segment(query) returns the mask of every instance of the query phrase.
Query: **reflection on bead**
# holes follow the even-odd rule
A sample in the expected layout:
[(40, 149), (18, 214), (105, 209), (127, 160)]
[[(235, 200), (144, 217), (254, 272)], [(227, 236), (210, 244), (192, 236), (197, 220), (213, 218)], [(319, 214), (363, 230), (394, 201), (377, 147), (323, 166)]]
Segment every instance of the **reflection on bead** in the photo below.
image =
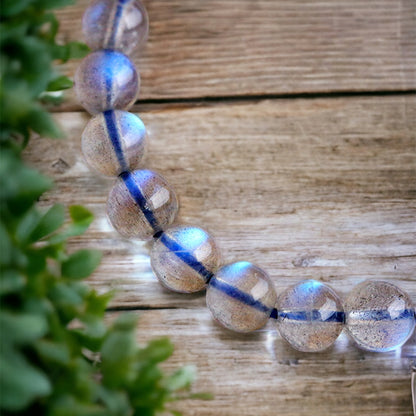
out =
[(315, 280), (307, 280), (289, 288), (279, 295), (277, 302), (278, 316), (277, 324), (280, 333), (291, 345), (295, 349), (306, 352), (315, 352), (325, 350), (333, 344), (339, 335), (343, 328), (344, 315), (341, 301), (337, 294), (329, 287)]
[(225, 327), (237, 332), (250, 332), (260, 328), (266, 324), (275, 305), (277, 297), (272, 283), (267, 273), (258, 267), (248, 262), (238, 262), (221, 267), (208, 284), (206, 297), (207, 305), (211, 312), (215, 320)]
[(174, 291), (184, 293), (190, 293), (202, 290), (206, 287), (206, 282), (211, 278), (214, 271), (219, 267), (220, 259), (220, 255), (219, 250), (213, 238), (208, 233), (201, 229), (196, 227), (182, 226), (167, 229), (154, 243), (151, 253), (151, 264), (154, 271), (160, 282), (167, 288)]
[(95, 0), (86, 10), (83, 17), (83, 27), (84, 37), (88, 46), (93, 50), (102, 49), (115, 49), (129, 55), (136, 47), (141, 48), (147, 40), (148, 30), (148, 18), (146, 10), (142, 3), (136, 0)]
[(415, 326), (415, 319), (414, 308), (408, 295), (396, 286), (390, 283), (382, 281), (365, 281), (354, 288), (348, 297), (344, 305), (346, 324), (349, 333), (356, 342), (360, 348), (371, 351), (382, 352), (392, 350), (404, 344), (411, 335)]
[(120, 173), (138, 168), (144, 153), (145, 147), (145, 136), (146, 132), (145, 127), (140, 118), (131, 113), (119, 110), (109, 110), (91, 118), (83, 132), (82, 137), (82, 151), (87, 162), (94, 170), (105, 175), (112, 176), (118, 176)]
[(129, 238), (135, 238), (143, 240), (147, 240), (164, 229), (173, 222), (178, 210), (178, 204), (176, 196), (172, 188), (163, 177), (156, 173), (148, 170), (139, 170), (132, 172), (125, 172), (121, 174), (116, 183), (110, 192), (107, 203), (107, 213), (111, 223), (118, 232), (123, 236)]
[(93, 114), (113, 109), (127, 109), (134, 103), (138, 94), (139, 86), (139, 77), (133, 64), (128, 57), (119, 52), (108, 50), (101, 50), (92, 53), (83, 59), (75, 74), (75, 82), (74, 87), (79, 101), (84, 108), (89, 112)]

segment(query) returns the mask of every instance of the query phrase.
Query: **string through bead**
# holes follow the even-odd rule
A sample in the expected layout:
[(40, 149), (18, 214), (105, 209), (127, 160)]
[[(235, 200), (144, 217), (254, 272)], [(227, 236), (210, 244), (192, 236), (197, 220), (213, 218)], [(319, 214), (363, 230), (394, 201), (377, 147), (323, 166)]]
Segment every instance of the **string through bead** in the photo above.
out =
[(117, 178), (107, 200), (107, 214), (114, 227), (123, 237), (154, 241), (150, 255), (153, 272), (164, 287), (180, 293), (191, 293), (206, 290), (207, 305), (215, 320), (225, 327), (237, 332), (251, 332), (264, 326), (270, 318), (274, 319), (282, 336), (295, 349), (307, 352), (323, 351), (333, 345), (344, 327), (360, 348), (380, 352), (392, 350), (403, 345), (413, 332), (416, 320), (415, 309), (408, 295), (391, 283), (380, 281), (367, 281), (356, 286), (344, 303), (332, 288), (315, 280), (306, 280), (290, 287), (278, 296), (269, 275), (259, 267), (246, 261), (242, 261), (222, 266), (220, 250), (212, 236), (199, 227), (179, 225), (172, 226), (178, 211), (178, 201), (174, 190), (162, 176), (155, 172), (141, 169), (141, 162), (144, 154), (146, 130), (140, 118), (126, 111), (137, 99), (140, 83), (140, 77), (128, 55), (137, 47), (143, 47), (148, 35), (148, 16), (144, 7), (138, 0), (95, 0), (86, 10), (83, 20), (83, 29), (87, 43), (94, 51), (82, 61), (75, 75), (75, 89), (81, 105), (93, 115), (82, 134), (82, 150), (88, 165), (101, 174)]

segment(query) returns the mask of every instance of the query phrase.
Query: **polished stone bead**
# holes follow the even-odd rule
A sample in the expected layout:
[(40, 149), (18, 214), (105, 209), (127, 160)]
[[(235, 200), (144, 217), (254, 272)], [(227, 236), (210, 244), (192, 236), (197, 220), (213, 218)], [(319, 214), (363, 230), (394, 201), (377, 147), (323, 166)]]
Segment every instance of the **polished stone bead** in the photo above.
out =
[(119, 174), (128, 170), (134, 170), (138, 168), (143, 157), (145, 148), (145, 140), (146, 130), (144, 125), (140, 118), (133, 114), (125, 111), (117, 110), (109, 110), (103, 113), (100, 113), (91, 118), (84, 130), (82, 137), (82, 150), (87, 163), (96, 171), (104, 175), (111, 176), (118, 176)]
[(113, 109), (128, 109), (135, 101), (137, 97), (139, 89), (139, 77), (134, 65), (127, 56), (119, 52), (108, 50), (102, 50), (91, 53), (83, 59), (75, 74), (75, 79), (74, 88), (80, 103), (89, 113), (94, 114)]
[(313, 280), (307, 280), (290, 287), (278, 296), (277, 305), (278, 314), (277, 325), (280, 333), (285, 340), (289, 342), (292, 347), (300, 351), (309, 352), (316, 352), (324, 350), (331, 346), (335, 341), (343, 329), (343, 324), (344, 316), (342, 304), (340, 298), (331, 288), (320, 282)]
[(188, 293), (197, 292), (204, 289), (207, 281), (211, 278), (214, 271), (216, 271), (220, 263), (220, 252), (212, 236), (200, 228), (187, 226), (178, 226), (167, 229), (155, 242), (152, 248), (150, 256), (152, 269), (162, 285), (171, 290), (182, 293)]
[(277, 296), (272, 283), (267, 273), (258, 267), (248, 262), (238, 262), (221, 267), (208, 284), (206, 297), (207, 305), (211, 312), (215, 320), (228, 329), (238, 332), (250, 332), (265, 326), (276, 303)]
[(382, 281), (365, 281), (354, 288), (344, 303), (346, 326), (349, 333), (360, 348), (371, 351), (380, 352), (390, 351), (399, 347), (404, 344), (411, 335), (415, 326), (415, 320), (414, 307), (408, 295), (396, 286), (388, 282)]
[(152, 238), (156, 234), (165, 229), (173, 222), (178, 210), (178, 203), (177, 198), (172, 188), (163, 177), (156, 173), (148, 170), (138, 170), (133, 172), (125, 172), (118, 178), (116, 183), (110, 192), (107, 203), (107, 213), (110, 221), (116, 230), (123, 236), (127, 238), (136, 238), (142, 240), (147, 240)]
[(126, 54), (130, 54), (135, 48), (140, 49), (145, 43), (147, 39), (149, 26), (148, 17), (145, 7), (140, 1), (134, 0), (94, 0), (86, 10), (83, 17), (83, 31), (85, 40), (88, 46), (93, 50), (102, 49), (113, 49), (118, 50)]

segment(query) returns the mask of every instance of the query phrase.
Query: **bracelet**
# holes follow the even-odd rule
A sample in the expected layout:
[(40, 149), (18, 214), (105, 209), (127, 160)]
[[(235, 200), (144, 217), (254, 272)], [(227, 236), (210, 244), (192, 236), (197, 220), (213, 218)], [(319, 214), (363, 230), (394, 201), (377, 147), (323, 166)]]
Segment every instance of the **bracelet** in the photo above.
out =
[(146, 129), (139, 117), (126, 111), (133, 105), (138, 95), (140, 79), (134, 65), (127, 55), (145, 44), (148, 31), (148, 17), (144, 6), (136, 0), (95, 0), (87, 9), (83, 18), (83, 30), (87, 43), (94, 51), (82, 61), (75, 75), (75, 91), (82, 106), (93, 115), (82, 135), (82, 151), (88, 165), (94, 170), (104, 175), (118, 177), (107, 200), (107, 214), (112, 225), (123, 237), (154, 241), (150, 255), (152, 268), (161, 284), (172, 291), (190, 293), (206, 290), (206, 301), (214, 319), (223, 326), (233, 331), (247, 333), (263, 327), (270, 318), (275, 319), (281, 336), (295, 349), (307, 352), (315, 352), (327, 349), (335, 342), (344, 327), (359, 347), (366, 350), (380, 352), (389, 351), (402, 346), (411, 335), (415, 327), (416, 313), (409, 296), (390, 282), (369, 280), (356, 285), (343, 304), (334, 290), (319, 281), (307, 280), (290, 287), (278, 296), (267, 273), (259, 267), (249, 262), (241, 261), (223, 266), (219, 249), (212, 236), (199, 227), (179, 225), (172, 226), (178, 211), (178, 201), (174, 190), (162, 176), (152, 171), (140, 169), (145, 149)]

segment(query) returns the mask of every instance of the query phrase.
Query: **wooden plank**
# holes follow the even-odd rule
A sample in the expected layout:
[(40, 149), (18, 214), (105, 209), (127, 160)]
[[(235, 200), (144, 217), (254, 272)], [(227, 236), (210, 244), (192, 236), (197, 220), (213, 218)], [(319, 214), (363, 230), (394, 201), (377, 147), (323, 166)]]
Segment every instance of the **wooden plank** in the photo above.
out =
[(410, 361), (405, 355), (411, 352), (410, 346), (399, 351), (381, 354), (369, 353), (358, 350), (343, 333), (330, 351), (318, 354), (299, 353), (290, 348), (277, 333), (272, 323), (262, 330), (249, 335), (236, 334), (221, 328), (213, 322), (206, 309), (195, 309), (191, 310), (176, 310), (146, 311), (140, 314), (137, 338), (141, 344), (151, 338), (168, 335), (175, 344), (175, 353), (166, 366), (167, 371), (184, 364), (195, 363), (199, 376), (193, 390), (214, 393), (214, 400), (207, 402), (192, 400), (176, 403), (171, 406), (181, 410), (188, 416), (229, 416), (233, 415), (250, 416), (272, 415), (287, 416), (320, 416), (324, 415), (343, 416), (359, 415), (366, 416), (411, 416)]
[[(318, 93), (350, 91), (402, 91), (416, 88), (416, 3), (412, 0), (374, 0), (370, 2), (359, 0), (338, 0), (334, 1), (298, 0), (206, 0), (198, 2), (191, 0), (153, 0), (145, 2), (149, 12), (151, 25), (148, 46), (142, 58), (136, 56), (134, 60), (140, 69), (142, 77), (141, 99), (235, 96), (270, 94)], [(89, 1), (81, 0), (77, 4), (60, 11), (62, 40), (81, 40), (81, 16)], [(69, 74), (73, 74), (78, 62), (72, 61), (64, 68)], [(71, 95), (66, 108), (76, 108), (77, 104)]]
[[(361, 280), (368, 278), (387, 279), (397, 283), (416, 300), (416, 226), (415, 221), (416, 135), (416, 100), (410, 96), (388, 96), (303, 100), (268, 100), (251, 103), (239, 102), (196, 106), (174, 105), (138, 107), (149, 132), (147, 166), (160, 172), (173, 184), (179, 196), (181, 205), (179, 222), (204, 226), (216, 236), (227, 262), (244, 259), (257, 263), (268, 271), (279, 291), (290, 284), (308, 278), (316, 278), (331, 283), (343, 296)], [(101, 248), (105, 254), (102, 265), (89, 281), (99, 290), (117, 289), (112, 306), (118, 308), (204, 307), (204, 294), (185, 296), (168, 292), (159, 285), (151, 272), (147, 244), (122, 239), (111, 229), (105, 217), (105, 203), (112, 181), (93, 175), (86, 166), (80, 153), (80, 134), (89, 116), (76, 112), (55, 115), (69, 136), (64, 141), (33, 140), (26, 153), (27, 160), (54, 179), (57, 185), (42, 202), (47, 205), (57, 202), (86, 205), (96, 213), (97, 219), (86, 235), (72, 240), (71, 249), (89, 246)]]

